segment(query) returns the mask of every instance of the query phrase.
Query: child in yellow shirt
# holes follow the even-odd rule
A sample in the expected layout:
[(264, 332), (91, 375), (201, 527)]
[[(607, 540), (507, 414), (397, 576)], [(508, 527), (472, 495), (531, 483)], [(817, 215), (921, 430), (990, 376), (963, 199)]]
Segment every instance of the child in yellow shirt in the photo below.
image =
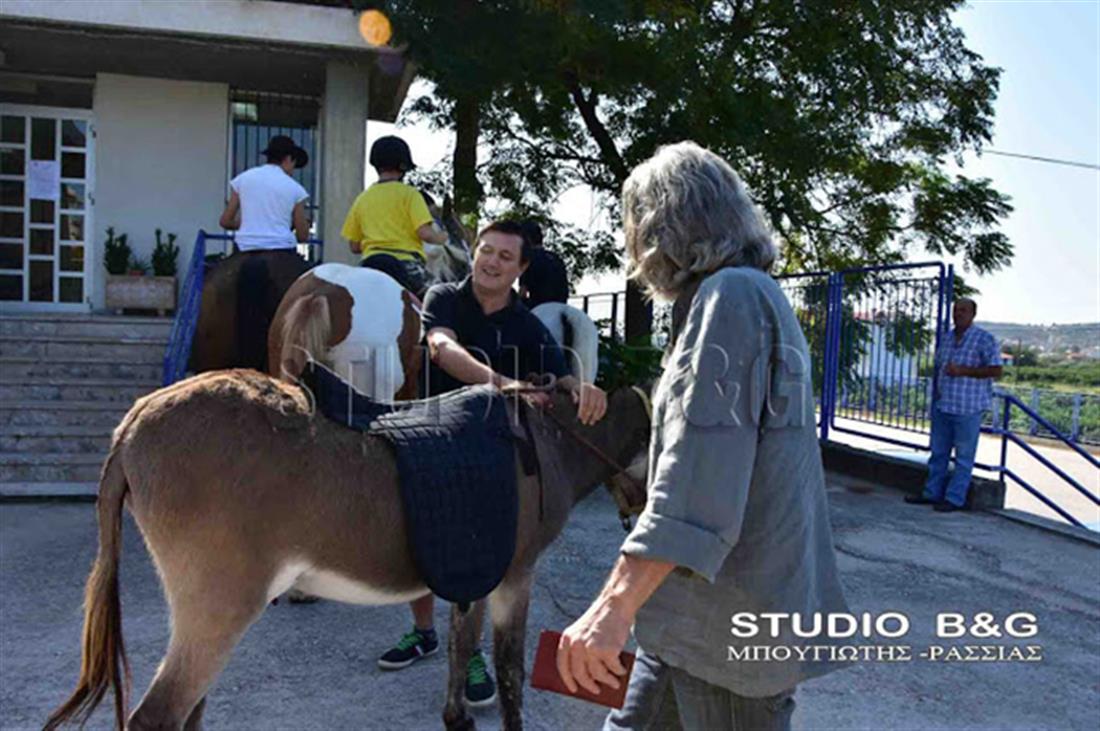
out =
[(404, 175), (415, 167), (408, 144), (396, 136), (386, 136), (375, 141), (371, 148), (369, 161), (379, 174), (379, 180), (360, 194), (351, 206), (342, 229), (342, 235), (348, 240), (351, 251), (362, 255), (361, 266), (378, 269), (391, 276), (416, 295), (423, 296), (427, 283), (423, 241), (440, 244), (448, 242), (447, 234), (433, 225), (433, 218), (420, 192), (415, 188), (403, 182)]

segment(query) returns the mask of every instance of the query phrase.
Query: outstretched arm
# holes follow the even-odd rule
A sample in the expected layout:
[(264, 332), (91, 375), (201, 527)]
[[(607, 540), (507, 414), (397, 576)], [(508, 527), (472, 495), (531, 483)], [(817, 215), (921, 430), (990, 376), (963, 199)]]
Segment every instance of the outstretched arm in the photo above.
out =
[(455, 379), (466, 384), (492, 383), (501, 387), (518, 385), (516, 381), (493, 371), (489, 366), (479, 361), (464, 347), (458, 342), (456, 333), (448, 328), (438, 327), (428, 331), (427, 340), (432, 361)]

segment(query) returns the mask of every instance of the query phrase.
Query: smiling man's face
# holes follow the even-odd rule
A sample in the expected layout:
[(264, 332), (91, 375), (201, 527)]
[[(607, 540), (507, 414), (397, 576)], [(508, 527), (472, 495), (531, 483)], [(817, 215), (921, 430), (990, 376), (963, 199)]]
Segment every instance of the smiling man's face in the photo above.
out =
[(492, 293), (501, 293), (511, 289), (515, 282), (526, 268), (526, 264), (521, 261), (523, 239), (518, 235), (489, 230), (482, 236), (475, 251), (472, 276), (474, 285), (483, 290)]

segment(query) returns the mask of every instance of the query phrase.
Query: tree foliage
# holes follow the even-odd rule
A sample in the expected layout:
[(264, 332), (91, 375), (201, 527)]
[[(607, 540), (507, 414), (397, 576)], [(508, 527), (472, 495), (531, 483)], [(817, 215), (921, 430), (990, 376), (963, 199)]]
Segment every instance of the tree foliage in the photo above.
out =
[[(841, 0), (837, 2), (636, 0), (562, 0), (541, 2), (393, 0), (387, 4), (398, 35), (436, 91), (413, 102), (411, 113), (448, 127), (456, 126), (462, 101), (477, 108), (476, 138), (485, 152), (475, 171), (453, 170), (456, 186), (463, 175), (476, 173), (478, 201), (496, 200), (505, 208), (550, 219), (554, 201), (573, 186), (586, 185), (597, 192), (613, 223), (617, 220), (617, 195), (629, 171), (663, 144), (690, 138), (724, 156), (744, 178), (785, 246), (781, 269), (793, 271), (901, 261), (909, 254), (956, 255), (980, 274), (996, 270), (1011, 260), (1012, 246), (996, 226), (1011, 210), (1007, 199), (986, 180), (948, 172), (949, 163), (989, 141), (1000, 70), (985, 65), (950, 20), (962, 0)], [(572, 232), (576, 251), (588, 252), (596, 231)], [(580, 263), (585, 270), (609, 263), (605, 231), (600, 258)]]

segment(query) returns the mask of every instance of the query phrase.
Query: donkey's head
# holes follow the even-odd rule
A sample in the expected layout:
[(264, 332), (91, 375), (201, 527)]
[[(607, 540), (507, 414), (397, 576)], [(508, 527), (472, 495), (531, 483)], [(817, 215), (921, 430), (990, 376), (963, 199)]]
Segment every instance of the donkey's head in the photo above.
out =
[(619, 505), (621, 513), (626, 516), (640, 512), (645, 503), (645, 479), (651, 416), (648, 394), (638, 387), (620, 387), (609, 393), (607, 412), (603, 419), (588, 427), (576, 419), (577, 407), (570, 394), (560, 391), (554, 392), (546, 412), (560, 436), (550, 440), (563, 469), (577, 488), (575, 499), (580, 500), (601, 483), (606, 484)]

